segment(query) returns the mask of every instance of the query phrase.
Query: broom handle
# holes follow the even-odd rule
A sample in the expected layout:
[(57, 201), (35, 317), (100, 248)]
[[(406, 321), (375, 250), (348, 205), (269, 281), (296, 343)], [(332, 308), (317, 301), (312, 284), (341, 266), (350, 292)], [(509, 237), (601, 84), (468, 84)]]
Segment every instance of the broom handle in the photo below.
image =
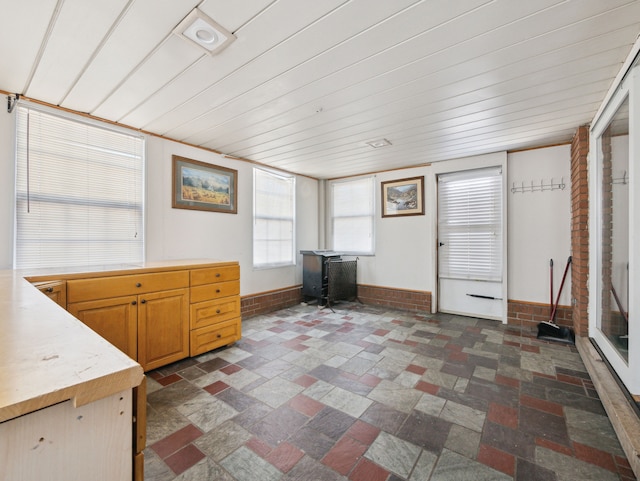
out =
[(552, 315), (553, 317), (553, 259), (550, 259), (550, 319)]
[(563, 275), (559, 291), (558, 292), (555, 304), (550, 318), (550, 322), (554, 323), (554, 320), (556, 312), (559, 302), (559, 300), (563, 287), (569, 267), (572, 261), (572, 256), (569, 256), (567, 262)]
[(618, 296), (612, 284), (611, 289), (612, 293), (616, 302), (618, 308), (622, 316), (627, 323), (628, 325), (628, 315), (624, 309)]

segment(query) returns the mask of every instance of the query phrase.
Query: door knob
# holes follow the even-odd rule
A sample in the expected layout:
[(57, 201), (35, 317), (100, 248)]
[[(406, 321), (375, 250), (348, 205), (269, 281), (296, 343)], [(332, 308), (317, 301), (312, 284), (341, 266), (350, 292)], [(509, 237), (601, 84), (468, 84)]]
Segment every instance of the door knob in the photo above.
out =
[(444, 246), (445, 244), (446, 243), (440, 242), (439, 241), (439, 246)]

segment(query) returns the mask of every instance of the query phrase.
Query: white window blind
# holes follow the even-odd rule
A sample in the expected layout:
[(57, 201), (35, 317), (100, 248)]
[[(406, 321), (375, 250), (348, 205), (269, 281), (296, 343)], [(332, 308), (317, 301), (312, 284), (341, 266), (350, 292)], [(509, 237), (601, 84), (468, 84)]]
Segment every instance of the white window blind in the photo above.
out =
[(336, 251), (355, 254), (374, 254), (374, 218), (375, 214), (374, 201), (375, 197), (374, 190), (374, 176), (358, 179), (332, 182), (332, 209), (333, 249)]
[(439, 263), (439, 275), (443, 277), (464, 279), (502, 281), (502, 190), (501, 169), (491, 168), (442, 175), (438, 177), (439, 198), (438, 213), (439, 240), (445, 244), (440, 250)]
[(278, 175), (261, 169), (254, 169), (254, 205), (253, 256), (254, 267), (274, 267), (295, 264), (294, 250), (295, 246), (295, 178), (291, 176)]
[(16, 221), (14, 255), (14, 268), (81, 266), (129, 263), (138, 263), (144, 260), (143, 204), (144, 140), (140, 135), (132, 134), (36, 109), (21, 106), (17, 109), (16, 142)]

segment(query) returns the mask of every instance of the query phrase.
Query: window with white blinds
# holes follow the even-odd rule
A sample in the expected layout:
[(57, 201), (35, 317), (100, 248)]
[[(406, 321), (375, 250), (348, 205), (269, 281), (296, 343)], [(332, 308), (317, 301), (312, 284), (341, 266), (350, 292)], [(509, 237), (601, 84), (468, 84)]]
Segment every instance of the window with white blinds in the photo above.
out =
[(502, 183), (501, 168), (490, 168), (440, 175), (438, 179), (439, 194), (438, 219), (439, 241), (445, 245), (440, 249), (439, 262), (439, 277), (477, 280), (502, 281), (502, 221)]
[(352, 180), (332, 182), (332, 216), (333, 250), (344, 253), (369, 255), (374, 254), (374, 218), (375, 214), (374, 201), (375, 197), (374, 190), (374, 177), (368, 177)]
[(295, 264), (294, 252), (295, 248), (295, 177), (291, 176), (280, 175), (260, 169), (254, 169), (253, 262), (254, 267), (260, 268), (286, 266)]
[(14, 268), (58, 267), (135, 263), (144, 261), (144, 140), (142, 136), (61, 115), (41, 109), (19, 106), (16, 113), (16, 216)]

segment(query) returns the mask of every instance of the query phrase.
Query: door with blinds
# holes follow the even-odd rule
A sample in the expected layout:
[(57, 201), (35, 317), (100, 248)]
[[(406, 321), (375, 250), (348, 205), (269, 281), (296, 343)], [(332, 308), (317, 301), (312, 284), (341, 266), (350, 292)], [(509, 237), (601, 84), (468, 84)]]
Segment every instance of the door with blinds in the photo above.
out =
[(503, 320), (506, 304), (503, 300), (503, 253), (504, 249), (502, 172), (500, 167), (493, 167), (438, 175), (438, 259), (439, 311), (490, 319)]

